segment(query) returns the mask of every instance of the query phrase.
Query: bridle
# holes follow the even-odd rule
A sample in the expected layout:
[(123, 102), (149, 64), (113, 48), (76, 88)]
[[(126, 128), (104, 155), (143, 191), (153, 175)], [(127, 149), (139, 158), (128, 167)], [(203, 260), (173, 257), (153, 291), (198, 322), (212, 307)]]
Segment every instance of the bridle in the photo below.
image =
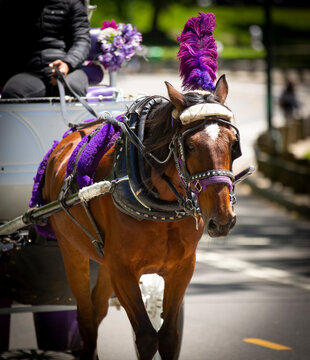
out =
[(190, 174), (186, 166), (185, 149), (185, 144), (184, 140), (188, 134), (194, 132), (198, 129), (205, 126), (210, 121), (226, 125), (232, 127), (236, 133), (236, 139), (233, 144), (232, 149), (232, 161), (241, 156), (240, 141), (240, 136), (239, 131), (236, 126), (225, 120), (212, 116), (207, 116), (204, 121), (197, 125), (182, 132), (179, 132), (176, 138), (176, 142), (178, 151), (174, 151), (174, 159), (177, 170), (182, 183), (187, 185), (187, 187), (191, 187), (197, 196), (202, 191), (206, 190), (207, 186), (218, 183), (227, 183), (232, 194), (233, 189), (234, 174), (229, 170), (225, 169), (214, 169), (206, 170), (200, 173)]
[[(164, 179), (177, 198), (184, 210), (196, 219), (196, 225), (198, 217), (201, 213), (199, 205), (198, 197), (200, 193), (205, 191), (208, 186), (215, 184), (227, 184), (229, 188), (230, 200), (232, 205), (237, 201), (234, 192), (234, 185), (235, 177), (231, 170), (225, 169), (206, 169), (205, 171), (198, 173), (190, 174), (186, 164), (185, 145), (185, 139), (189, 134), (194, 132), (203, 127), (210, 122), (214, 122), (225, 125), (234, 129), (236, 138), (232, 146), (231, 153), (232, 162), (241, 156), (240, 139), (240, 134), (238, 128), (229, 121), (222, 118), (221, 119), (221, 114), (214, 114), (210, 115), (204, 114), (203, 118), (201, 119), (201, 114), (197, 120), (187, 121), (189, 123), (194, 121), (201, 120), (196, 126), (192, 127), (183, 131), (179, 130), (173, 137), (169, 146), (170, 152), (168, 156), (165, 160), (166, 162), (172, 154), (173, 156), (176, 168), (184, 190), (185, 196), (176, 190), (176, 189), (169, 180), (167, 176), (163, 176)], [(219, 104), (215, 104), (215, 106), (224, 108), (223, 115), (222, 117), (227, 118), (227, 108)], [(157, 159), (152, 156), (155, 160)]]

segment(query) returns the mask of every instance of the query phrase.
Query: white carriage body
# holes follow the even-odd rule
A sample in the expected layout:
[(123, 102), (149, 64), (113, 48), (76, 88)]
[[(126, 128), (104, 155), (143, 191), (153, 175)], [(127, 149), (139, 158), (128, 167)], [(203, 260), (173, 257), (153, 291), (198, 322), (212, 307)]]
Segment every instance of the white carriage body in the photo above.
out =
[[(0, 108), (0, 169), (1, 173), (0, 180), (0, 221), (8, 220), (23, 214), (28, 208), (28, 203), (31, 197), (33, 183), (33, 179), (37, 171), (39, 165), (45, 155), (53, 144), (54, 140), (60, 141), (62, 136), (68, 128), (62, 116), (60, 102), (50, 99), (38, 99), (34, 101), (1, 101)], [(114, 117), (126, 111), (126, 107), (131, 103), (129, 101), (125, 101), (119, 96), (115, 97), (115, 92), (112, 97), (98, 101), (91, 102), (90, 104), (98, 114), (107, 111)], [(78, 123), (93, 118), (80, 103), (71, 101), (67, 103), (67, 121), (71, 123)]]

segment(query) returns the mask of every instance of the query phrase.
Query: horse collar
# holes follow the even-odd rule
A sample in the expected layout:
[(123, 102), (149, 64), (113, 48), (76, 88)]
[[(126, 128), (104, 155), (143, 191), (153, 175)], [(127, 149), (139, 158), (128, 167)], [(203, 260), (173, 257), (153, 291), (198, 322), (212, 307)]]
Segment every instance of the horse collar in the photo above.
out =
[[(129, 137), (122, 133), (115, 150), (115, 158), (113, 167), (114, 179), (116, 179), (115, 185), (111, 194), (115, 205), (123, 212), (139, 220), (147, 219), (157, 221), (175, 221), (189, 216), (188, 212), (184, 210), (184, 207), (180, 205), (178, 201), (173, 202), (160, 200), (156, 191), (151, 191), (147, 185), (148, 177), (145, 171), (145, 155), (127, 138)], [(145, 97), (134, 103), (127, 113), (130, 128), (135, 132), (141, 143), (144, 138), (144, 129), (145, 121), (153, 107), (169, 101), (165, 98), (158, 96), (156, 97)], [(117, 180), (122, 179), (122, 181)]]

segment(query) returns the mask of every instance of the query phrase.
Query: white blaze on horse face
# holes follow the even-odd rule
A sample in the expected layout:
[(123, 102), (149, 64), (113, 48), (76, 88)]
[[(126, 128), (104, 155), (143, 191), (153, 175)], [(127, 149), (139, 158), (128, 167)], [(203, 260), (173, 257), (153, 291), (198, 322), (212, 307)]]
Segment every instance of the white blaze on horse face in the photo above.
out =
[(214, 124), (210, 124), (205, 127), (205, 131), (210, 138), (215, 141), (219, 135), (220, 129), (219, 125), (216, 123), (212, 123)]

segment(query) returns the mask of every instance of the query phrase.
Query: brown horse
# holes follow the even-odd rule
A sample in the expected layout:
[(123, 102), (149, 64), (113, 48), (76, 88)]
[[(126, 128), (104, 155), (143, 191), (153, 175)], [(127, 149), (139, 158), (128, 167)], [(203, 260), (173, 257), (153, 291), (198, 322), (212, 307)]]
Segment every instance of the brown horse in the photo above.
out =
[[(141, 360), (151, 359), (158, 349), (162, 359), (174, 359), (178, 346), (178, 337), (177, 326), (179, 310), (187, 287), (191, 279), (195, 266), (195, 253), (198, 242), (206, 228), (211, 237), (225, 236), (234, 225), (236, 217), (232, 210), (229, 183), (225, 180), (220, 180), (203, 187), (198, 181), (189, 183), (191, 189), (198, 188), (199, 212), (192, 211), (192, 216), (185, 216), (168, 221), (148, 220), (140, 220), (123, 212), (116, 206), (111, 193), (91, 200), (88, 205), (102, 237), (105, 241), (104, 257), (99, 256), (89, 237), (72, 220), (63, 210), (51, 216), (50, 223), (56, 235), (62, 254), (69, 284), (77, 302), (79, 328), (84, 344), (84, 358), (93, 359), (96, 355), (96, 342), (98, 325), (107, 314), (109, 298), (114, 292), (126, 311), (136, 336), (136, 344)], [(224, 104), (228, 91), (228, 85), (223, 75), (218, 81), (214, 93), (192, 91), (182, 95), (166, 82), (169, 98), (164, 103), (154, 106), (147, 117), (145, 128), (145, 151), (153, 155), (145, 165), (149, 178), (149, 188), (158, 193), (158, 198), (168, 203), (177, 201), (178, 195), (186, 199), (186, 177), (182, 176), (182, 169), (186, 168), (189, 176), (199, 174), (198, 178), (208, 170), (221, 169), (230, 173), (233, 159), (232, 149), (237, 140), (235, 131), (228, 121), (222, 120), (229, 111)], [(57, 199), (64, 181), (67, 163), (71, 153), (82, 137), (95, 129), (96, 125), (85, 129), (73, 132), (59, 143), (52, 153), (47, 166), (43, 196), (46, 203)], [(157, 333), (152, 326), (145, 309), (140, 293), (139, 282), (141, 274), (156, 273), (164, 278), (165, 284), (163, 307), (163, 325)], [(112, 173), (114, 147), (100, 160), (95, 176), (95, 181), (102, 180)], [(71, 207), (70, 212), (79, 223), (96, 238), (96, 233), (81, 204)], [(92, 293), (89, 286), (89, 259), (97, 261), (100, 265), (97, 284)], [(174, 157), (168, 155), (171, 148), (171, 139), (176, 140), (176, 134), (179, 134), (184, 152)], [(214, 109), (222, 109), (221, 114), (198, 112), (195, 107), (198, 103), (205, 110), (204, 105), (215, 105)], [(153, 158), (167, 159), (159, 164)], [(185, 164), (181, 163), (184, 156)]]

